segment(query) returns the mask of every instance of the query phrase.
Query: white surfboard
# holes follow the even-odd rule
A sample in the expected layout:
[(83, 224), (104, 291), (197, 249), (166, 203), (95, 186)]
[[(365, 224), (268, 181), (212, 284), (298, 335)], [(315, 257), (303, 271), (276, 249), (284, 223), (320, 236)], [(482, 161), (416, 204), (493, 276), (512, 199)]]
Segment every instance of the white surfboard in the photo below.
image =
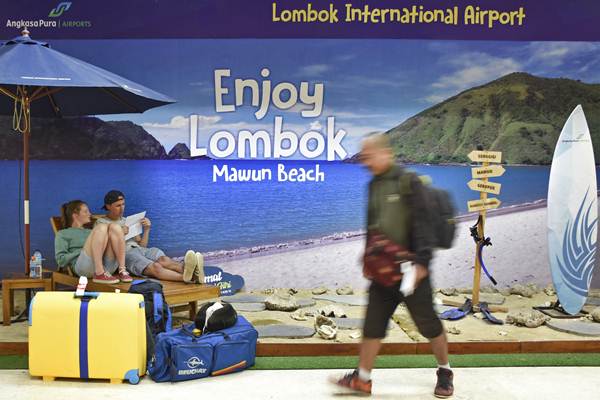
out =
[(596, 170), (591, 138), (582, 107), (578, 105), (568, 118), (562, 130), (555, 149), (550, 174), (548, 194), (548, 218), (547, 222), (549, 259), (553, 282), (561, 305), (570, 314), (575, 315), (581, 310), (587, 298), (596, 257), (597, 225), (598, 212), (597, 199)]

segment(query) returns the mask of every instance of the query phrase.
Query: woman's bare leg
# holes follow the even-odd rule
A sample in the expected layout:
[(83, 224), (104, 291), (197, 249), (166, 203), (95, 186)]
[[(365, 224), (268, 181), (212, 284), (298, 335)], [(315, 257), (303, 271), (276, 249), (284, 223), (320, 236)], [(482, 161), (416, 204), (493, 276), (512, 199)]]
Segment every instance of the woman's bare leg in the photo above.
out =
[[(114, 259), (116, 258), (119, 265), (119, 271), (125, 271), (126, 268), (125, 263), (125, 244), (123, 230), (120, 225), (116, 224), (108, 224), (108, 236), (109, 246), (107, 249), (107, 255), (112, 257)], [(110, 253), (108, 253), (108, 248), (110, 248)]]
[(108, 226), (105, 224), (98, 224), (92, 231), (88, 237), (84, 245), (84, 251), (93, 259), (95, 274), (100, 275), (104, 273), (105, 271), (102, 259), (108, 242)]

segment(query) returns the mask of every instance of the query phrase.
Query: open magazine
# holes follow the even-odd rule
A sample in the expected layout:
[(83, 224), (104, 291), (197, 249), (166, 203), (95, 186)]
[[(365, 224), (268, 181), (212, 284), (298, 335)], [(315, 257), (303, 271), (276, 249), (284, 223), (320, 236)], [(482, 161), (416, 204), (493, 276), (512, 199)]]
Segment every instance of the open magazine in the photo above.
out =
[(129, 228), (128, 234), (124, 237), (126, 241), (138, 235), (141, 235), (143, 231), (143, 226), (142, 228), (141, 220), (145, 218), (146, 211), (145, 211), (126, 217), (125, 225)]

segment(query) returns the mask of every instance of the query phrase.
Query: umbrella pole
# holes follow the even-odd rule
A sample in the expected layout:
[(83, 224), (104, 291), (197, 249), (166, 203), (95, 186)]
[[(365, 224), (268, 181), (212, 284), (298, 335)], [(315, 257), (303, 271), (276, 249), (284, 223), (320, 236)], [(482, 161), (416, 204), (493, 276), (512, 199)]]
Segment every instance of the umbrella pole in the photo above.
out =
[(31, 129), (30, 112), (31, 99), (26, 87), (22, 86), (17, 86), (17, 99), (19, 107), (15, 106), (15, 114), (13, 117), (13, 128), (23, 133), (23, 142), (24, 186), (24, 209), (23, 207), (25, 247), (24, 251), (25, 273), (29, 277), (30, 269), (30, 218), (29, 205), (30, 197), (29, 174), (29, 145)]
[[(30, 269), (30, 225), (29, 202), (30, 198), (29, 181), (29, 150), (30, 128), (28, 123), (24, 133), (23, 143), (24, 175), (24, 213), (25, 235), (25, 274), (29, 277)], [(30, 107), (28, 103), (26, 107)]]

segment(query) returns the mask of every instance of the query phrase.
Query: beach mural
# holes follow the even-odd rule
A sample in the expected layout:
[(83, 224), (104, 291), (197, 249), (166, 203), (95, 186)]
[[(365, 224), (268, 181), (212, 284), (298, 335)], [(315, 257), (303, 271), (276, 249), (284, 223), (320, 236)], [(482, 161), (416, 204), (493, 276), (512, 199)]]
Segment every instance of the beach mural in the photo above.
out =
[[(359, 264), (362, 250), (368, 173), (356, 161), (362, 137), (372, 132), (388, 132), (398, 159), (451, 193), (461, 215), (467, 214), (467, 201), (480, 197), (466, 186), (472, 175), (467, 155), (480, 144), (486, 149), (502, 151), (505, 174), (493, 180), (502, 185), (501, 208), (485, 225), (494, 245), (486, 249), (486, 264), (502, 287), (523, 281), (547, 285), (551, 280), (547, 255), (545, 202), (553, 150), (562, 126), (575, 105), (581, 104), (587, 115), (596, 159), (600, 159), (600, 91), (596, 43), (391, 40), (175, 40), (56, 40), (51, 43), (58, 50), (120, 74), (176, 99), (177, 103), (139, 114), (33, 121), (31, 148), (31, 209), (32, 249), (41, 249), (47, 266), (54, 265), (53, 234), (48, 220), (65, 200), (82, 199), (98, 214), (106, 191), (117, 188), (126, 194), (127, 214), (146, 211), (153, 224), (149, 242), (173, 256), (182, 256), (188, 248), (205, 253), (208, 264), (244, 277), (248, 289), (277, 287), (366, 286)], [(20, 179), (21, 138), (11, 130), (12, 119), (0, 116), (0, 184), (5, 194), (1, 199), (0, 275), (22, 270)], [(455, 248), (438, 252), (432, 267), (435, 286), (471, 286), (475, 247), (468, 230), (477, 217), (461, 217)]]

